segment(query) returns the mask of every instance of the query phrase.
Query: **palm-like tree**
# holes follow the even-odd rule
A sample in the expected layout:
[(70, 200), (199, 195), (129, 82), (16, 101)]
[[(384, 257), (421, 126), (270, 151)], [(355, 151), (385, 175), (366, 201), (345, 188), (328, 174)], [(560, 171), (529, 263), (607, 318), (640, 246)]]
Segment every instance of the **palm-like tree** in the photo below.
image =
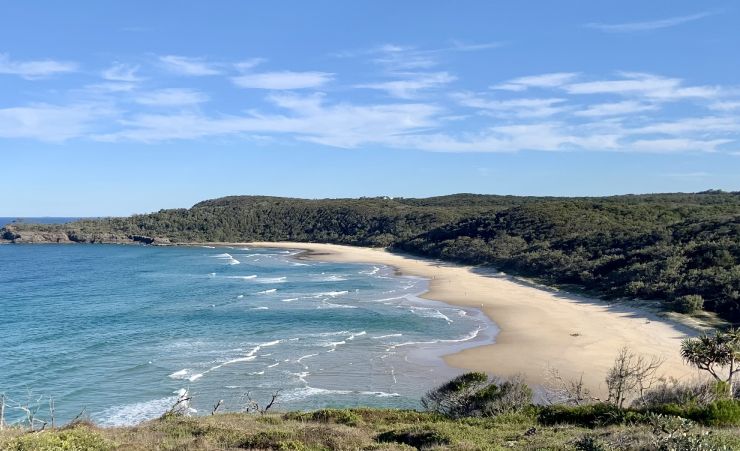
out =
[[(740, 372), (740, 329), (731, 329), (724, 332), (717, 331), (713, 336), (705, 334), (695, 338), (689, 338), (682, 341), (681, 354), (685, 361), (701, 370), (709, 372), (715, 380), (725, 382), (729, 385), (730, 393), (734, 393), (734, 376)], [(724, 368), (727, 368), (726, 377), (723, 377)]]

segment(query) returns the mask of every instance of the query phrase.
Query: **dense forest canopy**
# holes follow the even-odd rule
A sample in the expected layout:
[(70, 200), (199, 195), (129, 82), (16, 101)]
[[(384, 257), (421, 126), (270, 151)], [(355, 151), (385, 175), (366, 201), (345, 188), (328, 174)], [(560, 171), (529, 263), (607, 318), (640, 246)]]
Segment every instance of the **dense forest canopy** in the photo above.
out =
[(181, 243), (192, 242), (299, 241), (387, 247), (420, 255), (473, 264), (493, 265), (511, 273), (536, 277), (551, 284), (572, 284), (608, 297), (628, 297), (652, 300), (676, 311), (710, 310), (731, 321), (740, 323), (740, 193), (709, 191), (704, 193), (636, 195), (588, 198), (523, 197), (463, 194), (419, 199), (391, 198), (329, 199), (312, 200), (258, 196), (234, 196), (200, 202), (189, 209), (173, 209), (123, 218), (85, 220), (62, 225), (12, 225), (0, 230), (0, 236), (11, 241), (54, 241), (99, 242), (127, 240)]

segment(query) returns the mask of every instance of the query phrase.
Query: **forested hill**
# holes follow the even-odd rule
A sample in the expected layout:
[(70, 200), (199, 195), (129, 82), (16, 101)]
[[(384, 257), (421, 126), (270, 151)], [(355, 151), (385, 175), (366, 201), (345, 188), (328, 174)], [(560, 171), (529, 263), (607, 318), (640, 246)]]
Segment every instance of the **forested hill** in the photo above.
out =
[(311, 200), (256, 196), (234, 196), (200, 202), (189, 209), (174, 209), (129, 217), (79, 221), (61, 225), (12, 225), (0, 230), (3, 239), (18, 242), (137, 242), (152, 243), (276, 241), (313, 241), (365, 246), (386, 246), (421, 255), (474, 264), (490, 264), (514, 274), (533, 276), (552, 284), (573, 284), (609, 297), (631, 297), (653, 300), (678, 311), (689, 311), (699, 308), (715, 311), (728, 320), (740, 323), (740, 194), (714, 191), (692, 194), (666, 194), (581, 198), (523, 197), (462, 194), (421, 199), (388, 198), (332, 199)]

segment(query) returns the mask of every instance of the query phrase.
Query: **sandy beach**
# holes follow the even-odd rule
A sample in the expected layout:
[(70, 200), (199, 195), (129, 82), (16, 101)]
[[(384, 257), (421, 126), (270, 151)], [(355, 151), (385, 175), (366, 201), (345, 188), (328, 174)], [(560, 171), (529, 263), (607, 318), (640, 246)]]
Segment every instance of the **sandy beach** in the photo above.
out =
[(664, 360), (659, 373), (681, 379), (697, 377), (699, 372), (683, 364), (679, 354), (680, 340), (696, 333), (687, 327), (630, 307), (532, 286), (502, 274), (486, 273), (474, 268), (431, 260), (406, 257), (383, 250), (326, 244), (282, 242), (278, 243), (243, 243), (248, 246), (299, 249), (309, 251), (304, 257), (325, 261), (381, 264), (395, 267), (401, 274), (427, 278), (430, 282), (429, 290), (421, 297), (460, 306), (479, 308), (501, 329), (494, 342), (444, 357), (448, 365), (464, 369), (478, 370), (501, 376), (510, 376), (521, 372), (531, 384), (544, 384), (548, 368), (557, 368), (563, 376), (576, 378), (581, 376), (592, 392), (603, 394), (605, 389), (604, 377), (620, 348), (628, 346), (636, 353), (659, 357)]

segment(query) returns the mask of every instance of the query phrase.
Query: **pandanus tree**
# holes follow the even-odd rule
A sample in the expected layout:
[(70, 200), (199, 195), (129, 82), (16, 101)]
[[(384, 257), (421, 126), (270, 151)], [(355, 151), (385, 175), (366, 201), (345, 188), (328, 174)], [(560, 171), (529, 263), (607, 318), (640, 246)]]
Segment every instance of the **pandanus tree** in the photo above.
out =
[(731, 395), (735, 393), (734, 378), (740, 371), (740, 329), (730, 329), (724, 332), (717, 331), (714, 335), (705, 334), (695, 338), (684, 339), (681, 346), (681, 355), (686, 362), (701, 370), (707, 371), (716, 381), (727, 383)]

